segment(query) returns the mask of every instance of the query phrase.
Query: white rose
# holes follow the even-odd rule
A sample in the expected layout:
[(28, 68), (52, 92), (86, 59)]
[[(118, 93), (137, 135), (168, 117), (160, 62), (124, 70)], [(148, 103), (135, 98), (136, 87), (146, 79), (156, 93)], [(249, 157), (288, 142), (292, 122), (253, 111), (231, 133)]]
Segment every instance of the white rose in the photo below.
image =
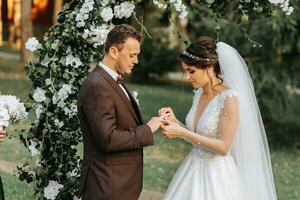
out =
[(2, 110), (6, 108), (9, 115), (10, 122), (17, 124), (18, 123), (23, 121), (27, 118), (28, 114), (24, 105), (24, 104), (19, 101), (16, 96), (8, 95), (4, 95), (0, 96), (0, 106)]
[(56, 39), (51, 45), (52, 50), (53, 49), (57, 49), (59, 42), (60, 41)]
[(30, 146), (29, 144), (28, 148), (30, 151), (32, 156), (38, 155), (39, 153), (40, 152), (36, 149), (37, 143), (35, 141), (31, 140), (30, 141)]
[(37, 87), (34, 91), (33, 97), (34, 101), (39, 103), (44, 102), (46, 102), (47, 101), (46, 92), (44, 89)]
[(32, 38), (29, 38), (25, 44), (26, 49), (27, 49), (32, 52), (36, 51), (37, 49), (41, 48), (41, 44), (39, 42), (35, 37), (30, 37)]
[(129, 18), (132, 14), (135, 8), (135, 5), (133, 3), (129, 2), (123, 2), (119, 5), (116, 5), (114, 8), (114, 14), (116, 18), (120, 18), (120, 19), (124, 17), (127, 18)]
[(109, 32), (109, 31), (106, 25), (102, 25), (102, 26), (94, 28), (93, 26), (91, 29), (90, 35), (92, 36), (92, 42), (95, 42), (94, 47), (97, 47), (99, 45), (103, 45), (105, 43), (107, 36)]
[(60, 121), (57, 119), (55, 119), (54, 122), (56, 127), (60, 128), (63, 127), (64, 123)]
[(110, 21), (113, 17), (114, 16), (113, 14), (113, 10), (109, 7), (105, 7), (105, 9), (104, 7), (100, 13), (101, 18), (106, 22)]
[(157, 6), (158, 8), (162, 9), (166, 9), (167, 8), (167, 4), (164, 4), (160, 2), (157, 0), (153, 0), (153, 4)]
[(75, 197), (74, 195), (73, 200), (81, 200), (81, 198), (79, 199), (76, 195)]
[(286, 15), (289, 15), (294, 11), (294, 7), (291, 7), (291, 5), (286, 13)]
[(39, 119), (41, 114), (43, 113), (45, 109), (44, 109), (43, 105), (39, 104), (38, 104), (36, 108), (35, 112), (37, 119)]
[(8, 127), (10, 118), (9, 114), (7, 109), (0, 105), (0, 126)]
[(50, 180), (48, 186), (44, 188), (44, 195), (46, 199), (51, 200), (55, 200), (57, 195), (58, 194), (60, 189), (63, 188), (63, 185), (59, 184), (58, 182), (54, 181)]
[(81, 65), (83, 64), (80, 59), (81, 58), (75, 57), (71, 54), (69, 54), (66, 58), (66, 63), (64, 64), (69, 65), (71, 65), (75, 67), (76, 68), (77, 68)]

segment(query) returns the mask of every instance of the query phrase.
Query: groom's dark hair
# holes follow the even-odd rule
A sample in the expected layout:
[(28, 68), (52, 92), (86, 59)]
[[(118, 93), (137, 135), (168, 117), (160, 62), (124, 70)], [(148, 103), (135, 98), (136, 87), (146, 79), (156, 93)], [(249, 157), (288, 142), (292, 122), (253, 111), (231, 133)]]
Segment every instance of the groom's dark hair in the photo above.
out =
[(131, 37), (139, 41), (140, 42), (142, 41), (142, 37), (140, 33), (132, 26), (127, 24), (119, 24), (121, 25), (116, 25), (108, 34), (105, 45), (105, 53), (107, 53), (112, 46), (114, 46), (120, 50), (122, 50), (123, 46), (127, 39)]

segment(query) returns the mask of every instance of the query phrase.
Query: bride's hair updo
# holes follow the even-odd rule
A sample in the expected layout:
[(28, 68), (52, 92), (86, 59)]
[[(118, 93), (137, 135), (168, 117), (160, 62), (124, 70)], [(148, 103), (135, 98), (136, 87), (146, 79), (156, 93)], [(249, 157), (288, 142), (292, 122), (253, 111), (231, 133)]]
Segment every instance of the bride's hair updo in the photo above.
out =
[(221, 76), (220, 66), (219, 66), (217, 53), (216, 50), (216, 43), (214, 39), (210, 37), (206, 36), (201, 36), (197, 41), (190, 44), (190, 46), (177, 57), (178, 60), (183, 62), (188, 65), (193, 66), (200, 69), (204, 69), (208, 67), (210, 64), (213, 65), (214, 71), (217, 77), (223, 82), (223, 81), (220, 76)]

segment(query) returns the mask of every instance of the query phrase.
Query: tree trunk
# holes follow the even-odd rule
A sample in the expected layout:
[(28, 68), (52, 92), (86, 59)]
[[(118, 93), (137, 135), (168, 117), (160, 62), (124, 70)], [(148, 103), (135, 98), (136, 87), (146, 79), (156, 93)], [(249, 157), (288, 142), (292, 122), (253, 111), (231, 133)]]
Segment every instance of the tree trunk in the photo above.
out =
[(2, 41), (8, 41), (9, 37), (9, 28), (8, 15), (8, 11), (7, 0), (2, 0), (1, 5), (1, 13), (2, 29)]
[(55, 0), (54, 3), (54, 8), (53, 17), (53, 21), (52, 19), (53, 24), (56, 24), (57, 22), (57, 17), (58, 13), (62, 10), (63, 4), (63, 0)]
[(25, 48), (25, 44), (28, 39), (28, 38), (32, 36), (32, 17), (31, 13), (32, 5), (32, 1), (28, 0), (22, 0), (21, 3), (21, 60), (23, 63), (27, 63), (31, 60), (32, 56), (32, 54)]

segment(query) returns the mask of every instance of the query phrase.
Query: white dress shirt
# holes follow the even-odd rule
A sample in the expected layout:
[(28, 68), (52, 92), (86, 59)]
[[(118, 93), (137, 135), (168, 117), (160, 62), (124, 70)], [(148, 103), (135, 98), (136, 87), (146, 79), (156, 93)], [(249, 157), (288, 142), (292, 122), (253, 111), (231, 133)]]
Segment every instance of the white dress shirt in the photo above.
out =
[[(116, 82), (117, 80), (117, 79), (119, 75), (119, 74), (107, 66), (101, 62), (99, 62), (99, 66), (103, 68)], [(122, 84), (119, 84), (120, 87), (125, 94), (129, 100), (130, 101), (129, 95), (128, 94), (124, 87), (123, 88)]]

